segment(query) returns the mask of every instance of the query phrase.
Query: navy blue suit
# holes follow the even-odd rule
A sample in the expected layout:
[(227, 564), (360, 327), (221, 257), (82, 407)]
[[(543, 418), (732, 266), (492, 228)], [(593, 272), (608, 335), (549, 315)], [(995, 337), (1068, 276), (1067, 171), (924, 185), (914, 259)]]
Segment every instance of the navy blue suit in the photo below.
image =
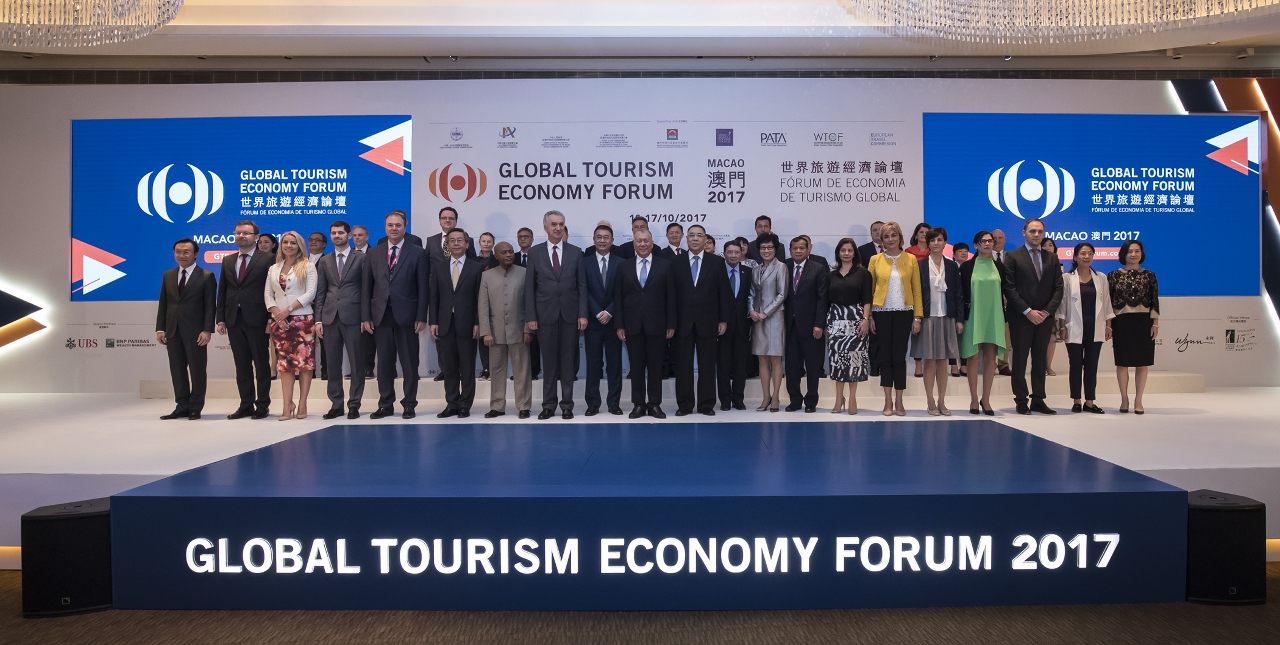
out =
[(417, 406), (418, 367), (420, 350), (419, 334), (414, 331), (414, 322), (428, 322), (428, 301), (430, 269), (428, 257), (423, 248), (408, 242), (403, 244), (394, 266), (390, 266), (390, 245), (384, 242), (366, 253), (369, 269), (364, 276), (364, 292), (370, 296), (362, 305), (361, 319), (372, 321), (377, 352), (377, 376), (379, 391), (379, 409), (391, 408), (394, 402), (394, 382), (398, 357), (403, 375), (403, 398), (401, 403), (408, 410)]
[[(615, 310), (614, 302), (615, 286), (619, 268), (626, 260), (612, 251), (608, 257), (606, 274), (602, 275), (600, 269), (600, 258), (593, 248), (580, 265), (580, 271), (587, 290), (587, 312), (588, 324), (584, 336), (586, 355), (586, 401), (588, 410), (598, 409), (601, 405), (600, 382), (602, 375), (607, 375), (608, 385), (606, 402), (609, 410), (620, 409), (620, 399), (622, 387), (622, 342), (617, 336), (614, 322)], [(609, 322), (602, 324), (597, 317), (602, 310), (610, 315)]]

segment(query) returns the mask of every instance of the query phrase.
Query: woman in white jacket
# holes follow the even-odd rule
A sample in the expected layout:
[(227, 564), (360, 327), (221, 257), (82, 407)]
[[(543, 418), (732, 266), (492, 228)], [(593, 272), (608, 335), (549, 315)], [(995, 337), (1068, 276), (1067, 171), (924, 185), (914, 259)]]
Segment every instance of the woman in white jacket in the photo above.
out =
[(305, 243), (297, 232), (289, 231), (281, 235), (276, 264), (269, 269), (264, 296), (266, 306), (272, 317), (267, 330), (273, 341), (277, 358), (277, 372), (281, 383), (284, 406), (279, 420), (283, 421), (294, 417), (293, 386), (295, 378), (299, 381), (299, 400), (296, 410), (296, 418), (305, 418), (307, 413), (306, 403), (315, 366), (314, 351), (314, 319), (311, 304), (316, 294), (317, 273), (314, 265), (309, 262)]
[[(1073, 412), (1089, 412), (1099, 414), (1105, 412), (1095, 403), (1098, 361), (1103, 341), (1111, 339), (1111, 320), (1114, 316), (1106, 275), (1091, 270), (1095, 249), (1091, 244), (1084, 242), (1076, 245), (1073, 254), (1073, 264), (1070, 272), (1064, 276), (1063, 300), (1056, 317), (1065, 321), (1065, 327), (1061, 333), (1068, 353), (1070, 364), (1069, 378)], [(1083, 381), (1084, 399), (1082, 406), (1081, 387)]]

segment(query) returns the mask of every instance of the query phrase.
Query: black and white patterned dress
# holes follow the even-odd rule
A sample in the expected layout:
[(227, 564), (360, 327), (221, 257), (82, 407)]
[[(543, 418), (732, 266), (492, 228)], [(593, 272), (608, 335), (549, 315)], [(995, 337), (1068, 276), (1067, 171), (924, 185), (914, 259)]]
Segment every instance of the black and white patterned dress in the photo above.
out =
[(870, 300), (873, 290), (870, 273), (863, 267), (856, 267), (843, 276), (838, 270), (831, 273), (828, 292), (829, 304), (826, 327), (827, 351), (827, 375), (835, 382), (865, 382), (869, 377), (868, 338), (858, 336), (858, 327), (864, 319), (864, 307)]

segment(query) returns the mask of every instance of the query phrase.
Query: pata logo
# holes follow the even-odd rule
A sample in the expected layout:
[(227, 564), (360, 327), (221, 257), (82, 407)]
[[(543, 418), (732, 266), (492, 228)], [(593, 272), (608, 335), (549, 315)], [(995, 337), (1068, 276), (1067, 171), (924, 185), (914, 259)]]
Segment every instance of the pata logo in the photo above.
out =
[(1043, 213), (1035, 216), (1044, 219), (1055, 212), (1063, 212), (1073, 204), (1075, 197), (1075, 182), (1073, 176), (1063, 168), (1056, 168), (1043, 161), (1038, 161), (1044, 172), (1044, 179), (1032, 176), (1019, 181), (1019, 172), (1026, 160), (1020, 160), (1009, 167), (1007, 171), (1002, 167), (994, 171), (989, 177), (987, 193), (989, 201), (993, 207), (1002, 212), (1006, 209), (1020, 219), (1026, 219), (1022, 213), (1019, 204), (1019, 198), (1028, 202), (1038, 202), (1043, 199)]
[(192, 183), (177, 181), (170, 184), (169, 173), (175, 164), (169, 164), (156, 173), (149, 172), (142, 177), (137, 185), (137, 202), (140, 209), (149, 216), (153, 213), (169, 223), (173, 222), (170, 216), (170, 203), (181, 208), (194, 201), (188, 223), (192, 222), (203, 215), (215, 212), (221, 207), (224, 197), (223, 182), (216, 173), (203, 171), (192, 164), (185, 164), (192, 172)]

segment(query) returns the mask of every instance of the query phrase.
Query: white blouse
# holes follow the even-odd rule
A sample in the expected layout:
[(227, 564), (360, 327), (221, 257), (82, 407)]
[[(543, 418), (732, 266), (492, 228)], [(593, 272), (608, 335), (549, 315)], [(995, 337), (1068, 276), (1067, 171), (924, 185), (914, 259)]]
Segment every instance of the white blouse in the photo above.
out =
[(311, 304), (315, 297), (318, 279), (314, 263), (308, 262), (305, 274), (305, 283), (300, 286), (295, 276), (296, 266), (290, 269), (286, 277), (286, 287), (282, 290), (280, 284), (280, 273), (284, 263), (277, 263), (270, 268), (266, 282), (264, 294), (265, 304), (269, 311), (272, 307), (287, 310), (290, 304), (296, 300), (301, 306), (288, 314), (292, 316), (313, 315)]

